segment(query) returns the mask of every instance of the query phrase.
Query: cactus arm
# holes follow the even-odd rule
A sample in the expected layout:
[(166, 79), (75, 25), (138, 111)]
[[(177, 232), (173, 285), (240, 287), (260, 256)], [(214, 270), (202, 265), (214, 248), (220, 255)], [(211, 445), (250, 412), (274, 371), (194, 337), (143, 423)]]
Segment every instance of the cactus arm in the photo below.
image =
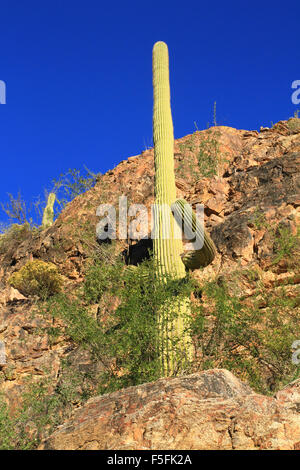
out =
[(50, 193), (48, 197), (47, 205), (46, 206), (43, 213), (42, 224), (42, 228), (45, 229), (50, 227), (53, 223), (54, 215), (54, 211), (53, 207), (55, 202), (56, 197), (55, 193)]
[(190, 205), (183, 199), (177, 199), (171, 206), (175, 219), (181, 228), (182, 228), (184, 222), (184, 229), (191, 239), (191, 234), (195, 234), (196, 239), (201, 240), (204, 245), (199, 249), (188, 251), (181, 255), (182, 260), (185, 266), (189, 270), (194, 270), (209, 265), (214, 260), (216, 253), (216, 248), (208, 233), (200, 223)]

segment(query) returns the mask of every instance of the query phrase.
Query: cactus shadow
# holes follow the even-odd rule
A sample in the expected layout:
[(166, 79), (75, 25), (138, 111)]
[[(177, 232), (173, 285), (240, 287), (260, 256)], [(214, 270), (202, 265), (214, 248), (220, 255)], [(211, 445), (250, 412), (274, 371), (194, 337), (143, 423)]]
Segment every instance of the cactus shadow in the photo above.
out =
[(137, 266), (146, 260), (150, 259), (153, 248), (153, 240), (150, 238), (142, 238), (142, 239), (133, 244), (130, 244), (127, 249), (123, 250), (122, 254), (125, 261), (126, 265), (133, 265)]

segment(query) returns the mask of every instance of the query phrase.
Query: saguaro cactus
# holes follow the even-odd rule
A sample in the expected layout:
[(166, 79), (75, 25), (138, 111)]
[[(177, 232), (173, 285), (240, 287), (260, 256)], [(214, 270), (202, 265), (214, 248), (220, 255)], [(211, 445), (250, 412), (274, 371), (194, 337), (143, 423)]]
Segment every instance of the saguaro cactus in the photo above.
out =
[[(157, 42), (153, 48), (153, 94), (154, 98), (153, 117), (153, 132), (155, 163), (155, 236), (153, 242), (157, 273), (162, 280), (170, 277), (178, 280), (186, 276), (185, 267), (181, 259), (183, 248), (182, 240), (176, 236), (174, 221), (171, 211), (171, 206), (176, 200), (176, 193), (174, 167), (174, 140), (170, 101), (169, 69), (168, 48), (164, 42)], [(162, 375), (173, 375), (189, 361), (193, 355), (192, 343), (187, 331), (185, 320), (189, 307), (189, 298), (179, 306), (180, 311), (176, 312), (176, 316), (167, 318), (163, 308), (158, 317)], [(174, 303), (174, 308), (178, 308), (178, 303)]]
[(49, 227), (53, 224), (54, 214), (54, 210), (53, 208), (56, 196), (55, 193), (50, 193), (48, 197), (47, 205), (46, 206), (43, 213), (42, 224), (42, 228), (44, 229)]

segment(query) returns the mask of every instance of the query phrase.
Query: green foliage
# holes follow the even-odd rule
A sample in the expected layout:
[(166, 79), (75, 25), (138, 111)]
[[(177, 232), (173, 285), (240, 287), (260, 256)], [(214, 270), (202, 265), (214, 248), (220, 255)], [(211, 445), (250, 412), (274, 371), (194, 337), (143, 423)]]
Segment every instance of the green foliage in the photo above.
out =
[(26, 450), (35, 449), (41, 441), (41, 439), (46, 437), (60, 424), (71, 415), (72, 407), (72, 403), (82, 404), (91, 396), (89, 384), (86, 380), (86, 374), (79, 372), (74, 372), (65, 362), (62, 368), (63, 380), (60, 381), (54, 391), (49, 379), (43, 379), (35, 383), (27, 383), (24, 392), (21, 397), (21, 401), (14, 413), (10, 412), (5, 400), (4, 396), (0, 396), (0, 450)]
[(19, 271), (12, 274), (8, 280), (9, 284), (20, 291), (24, 296), (32, 296), (36, 295), (42, 299), (45, 299), (60, 291), (63, 283), (63, 277), (59, 274), (58, 269), (54, 264), (45, 262), (41, 260), (28, 261)]
[[(91, 304), (100, 302), (103, 296), (107, 293), (111, 296), (118, 294), (123, 284), (122, 279), (124, 264), (121, 260), (115, 260), (112, 264), (105, 262), (105, 260), (93, 262), (86, 273), (83, 288), (85, 301)], [(110, 248), (106, 247), (103, 251), (105, 251), (107, 256)]]
[(201, 178), (206, 177), (212, 177), (218, 174), (220, 164), (226, 160), (220, 155), (219, 140), (220, 133), (217, 131), (207, 130), (205, 138), (200, 140), (198, 143), (196, 138), (199, 133), (198, 131), (192, 134), (187, 141), (179, 146), (183, 157), (178, 166), (177, 172), (181, 177), (185, 177), (187, 171), (192, 179), (193, 184)]
[(263, 211), (256, 207), (250, 222), (252, 223), (257, 230), (265, 229), (270, 237), (272, 244), (272, 266), (277, 266), (282, 261), (284, 261), (287, 269), (294, 269), (299, 270), (300, 240), (300, 227), (298, 227), (293, 234), (289, 220), (284, 220), (278, 223), (269, 223), (267, 220)]
[(86, 350), (90, 351), (95, 360), (101, 360), (102, 355), (105, 353), (104, 334), (96, 319), (89, 313), (88, 309), (78, 297), (71, 298), (63, 293), (61, 293), (49, 299), (42, 312), (52, 317), (53, 319), (58, 318), (63, 320), (65, 324), (64, 330), (59, 327), (51, 327), (51, 335), (55, 337), (63, 333), (73, 341), (77, 345)]
[[(8, 200), (5, 204), (1, 203), (2, 209), (8, 217), (9, 222), (8, 226), (13, 225), (29, 225), (31, 229), (38, 228), (39, 224), (38, 222), (42, 217), (43, 211), (46, 203), (47, 202), (41, 200), (40, 196), (31, 202), (27, 202), (22, 198), (20, 190), (16, 197), (9, 193), (8, 194)], [(45, 197), (46, 201), (48, 197), (46, 192)]]
[[(179, 306), (194, 286), (189, 280), (174, 281), (170, 280), (163, 284), (156, 278), (152, 259), (143, 263), (134, 269), (126, 269), (118, 262), (111, 266), (107, 266), (103, 262), (91, 266), (87, 273), (83, 287), (76, 297), (71, 298), (62, 293), (51, 298), (46, 304), (45, 313), (53, 317), (63, 319), (65, 326), (65, 332), (77, 346), (88, 351), (95, 362), (102, 363), (103, 371), (97, 379), (99, 384), (98, 391), (102, 393), (153, 380), (159, 377), (160, 371), (158, 344), (157, 317), (158, 312), (167, 312), (169, 318), (175, 319), (179, 311)], [(108, 291), (111, 299), (117, 297), (119, 304), (113, 313), (107, 311), (106, 305), (109, 301)], [(96, 319), (91, 313), (90, 308), (95, 302), (99, 303), (100, 312)], [(181, 338), (173, 337), (173, 343), (175, 351)]]
[(17, 441), (16, 437), (17, 433), (14, 428), (14, 424), (12, 420), (9, 415), (9, 410), (4, 398), (0, 396), (0, 450), (10, 450), (14, 448), (13, 443)]
[(85, 192), (93, 187), (96, 183), (100, 175), (95, 174), (85, 167), (85, 174), (81, 174), (80, 170), (74, 169), (70, 169), (65, 173), (60, 174), (57, 180), (55, 179), (52, 181), (53, 185), (52, 191), (56, 193), (57, 201), (61, 209), (65, 207), (66, 204), (79, 195)]
[(22, 225), (28, 222), (27, 217), (28, 210), (26, 206), (26, 202), (23, 199), (19, 190), (17, 197), (15, 197), (10, 193), (8, 193), (8, 196), (9, 200), (6, 204), (1, 203), (2, 210), (4, 211), (11, 221), (16, 221), (20, 224)]
[[(122, 386), (136, 385), (159, 378), (161, 371), (160, 357), (164, 350), (164, 345), (159, 337), (157, 318), (159, 313), (161, 320), (161, 327), (166, 329), (166, 326), (182, 320), (182, 304), (189, 296), (194, 284), (188, 279), (174, 280), (170, 277), (166, 276), (164, 284), (159, 280), (155, 273), (153, 261), (146, 261), (135, 270), (126, 273), (125, 281), (126, 287), (120, 291), (120, 304), (116, 311), (116, 317), (118, 321), (118, 328), (110, 335), (115, 347), (114, 355), (117, 359), (117, 364), (124, 370), (124, 374), (121, 378)], [(181, 338), (173, 329), (173, 337), (168, 339), (168, 344), (174, 351), (175, 362), (180, 370), (181, 344)], [(183, 337), (186, 331), (181, 331)]]
[(300, 118), (298, 117), (298, 113), (296, 110), (294, 117), (289, 119), (287, 122), (287, 125), (289, 129), (292, 133), (299, 133), (300, 131)]
[[(241, 378), (249, 382), (256, 391), (267, 394), (276, 390), (299, 376), (300, 368), (293, 364), (291, 360), (291, 344), (300, 337), (299, 307), (300, 294), (299, 290), (296, 297), (288, 297), (283, 287), (279, 292), (266, 292), (258, 287), (256, 291), (256, 300), (250, 305), (243, 302), (236, 296), (232, 295), (225, 284), (220, 285), (216, 282), (208, 282), (202, 286), (202, 294), (206, 301), (195, 307), (194, 320), (192, 327), (197, 353), (197, 369), (216, 368), (224, 368), (228, 369)], [(266, 304), (267, 308), (261, 309), (261, 304)]]
[(263, 228), (269, 229), (271, 228), (266, 219), (265, 214), (260, 208), (256, 206), (253, 213), (251, 217), (250, 223), (252, 223), (253, 224), (255, 229), (260, 230)]
[(294, 235), (291, 231), (290, 227), (279, 224), (275, 230), (274, 239), (274, 243), (273, 247), (274, 255), (272, 263), (274, 265), (278, 264), (281, 260), (285, 260), (289, 268), (296, 264), (299, 270), (300, 239), (300, 227), (297, 228), (297, 231)]
[(220, 162), (220, 154), (218, 138), (219, 137), (219, 133), (208, 131), (208, 137), (200, 142), (198, 151), (196, 155), (199, 169), (201, 177), (211, 177), (218, 174), (218, 166)]
[(33, 230), (28, 223), (21, 225), (17, 224), (13, 224), (5, 228), (3, 232), (0, 236), (0, 254), (5, 254), (15, 250), (20, 244), (30, 236)]

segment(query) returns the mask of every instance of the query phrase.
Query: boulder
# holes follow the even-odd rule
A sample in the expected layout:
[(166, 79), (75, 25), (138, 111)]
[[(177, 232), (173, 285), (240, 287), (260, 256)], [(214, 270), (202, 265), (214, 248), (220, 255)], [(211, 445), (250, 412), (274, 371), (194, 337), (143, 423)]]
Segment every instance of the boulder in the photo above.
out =
[(300, 379), (292, 383), (274, 397), (263, 396), (255, 393), (229, 371), (222, 369), (213, 369), (191, 375), (162, 379), (90, 399), (85, 405), (75, 411), (70, 419), (61, 426), (41, 445), (39, 449), (58, 450), (150, 450), (154, 449), (167, 450), (177, 449), (198, 450), (293, 450), (300, 449), (300, 398), (299, 393)]

